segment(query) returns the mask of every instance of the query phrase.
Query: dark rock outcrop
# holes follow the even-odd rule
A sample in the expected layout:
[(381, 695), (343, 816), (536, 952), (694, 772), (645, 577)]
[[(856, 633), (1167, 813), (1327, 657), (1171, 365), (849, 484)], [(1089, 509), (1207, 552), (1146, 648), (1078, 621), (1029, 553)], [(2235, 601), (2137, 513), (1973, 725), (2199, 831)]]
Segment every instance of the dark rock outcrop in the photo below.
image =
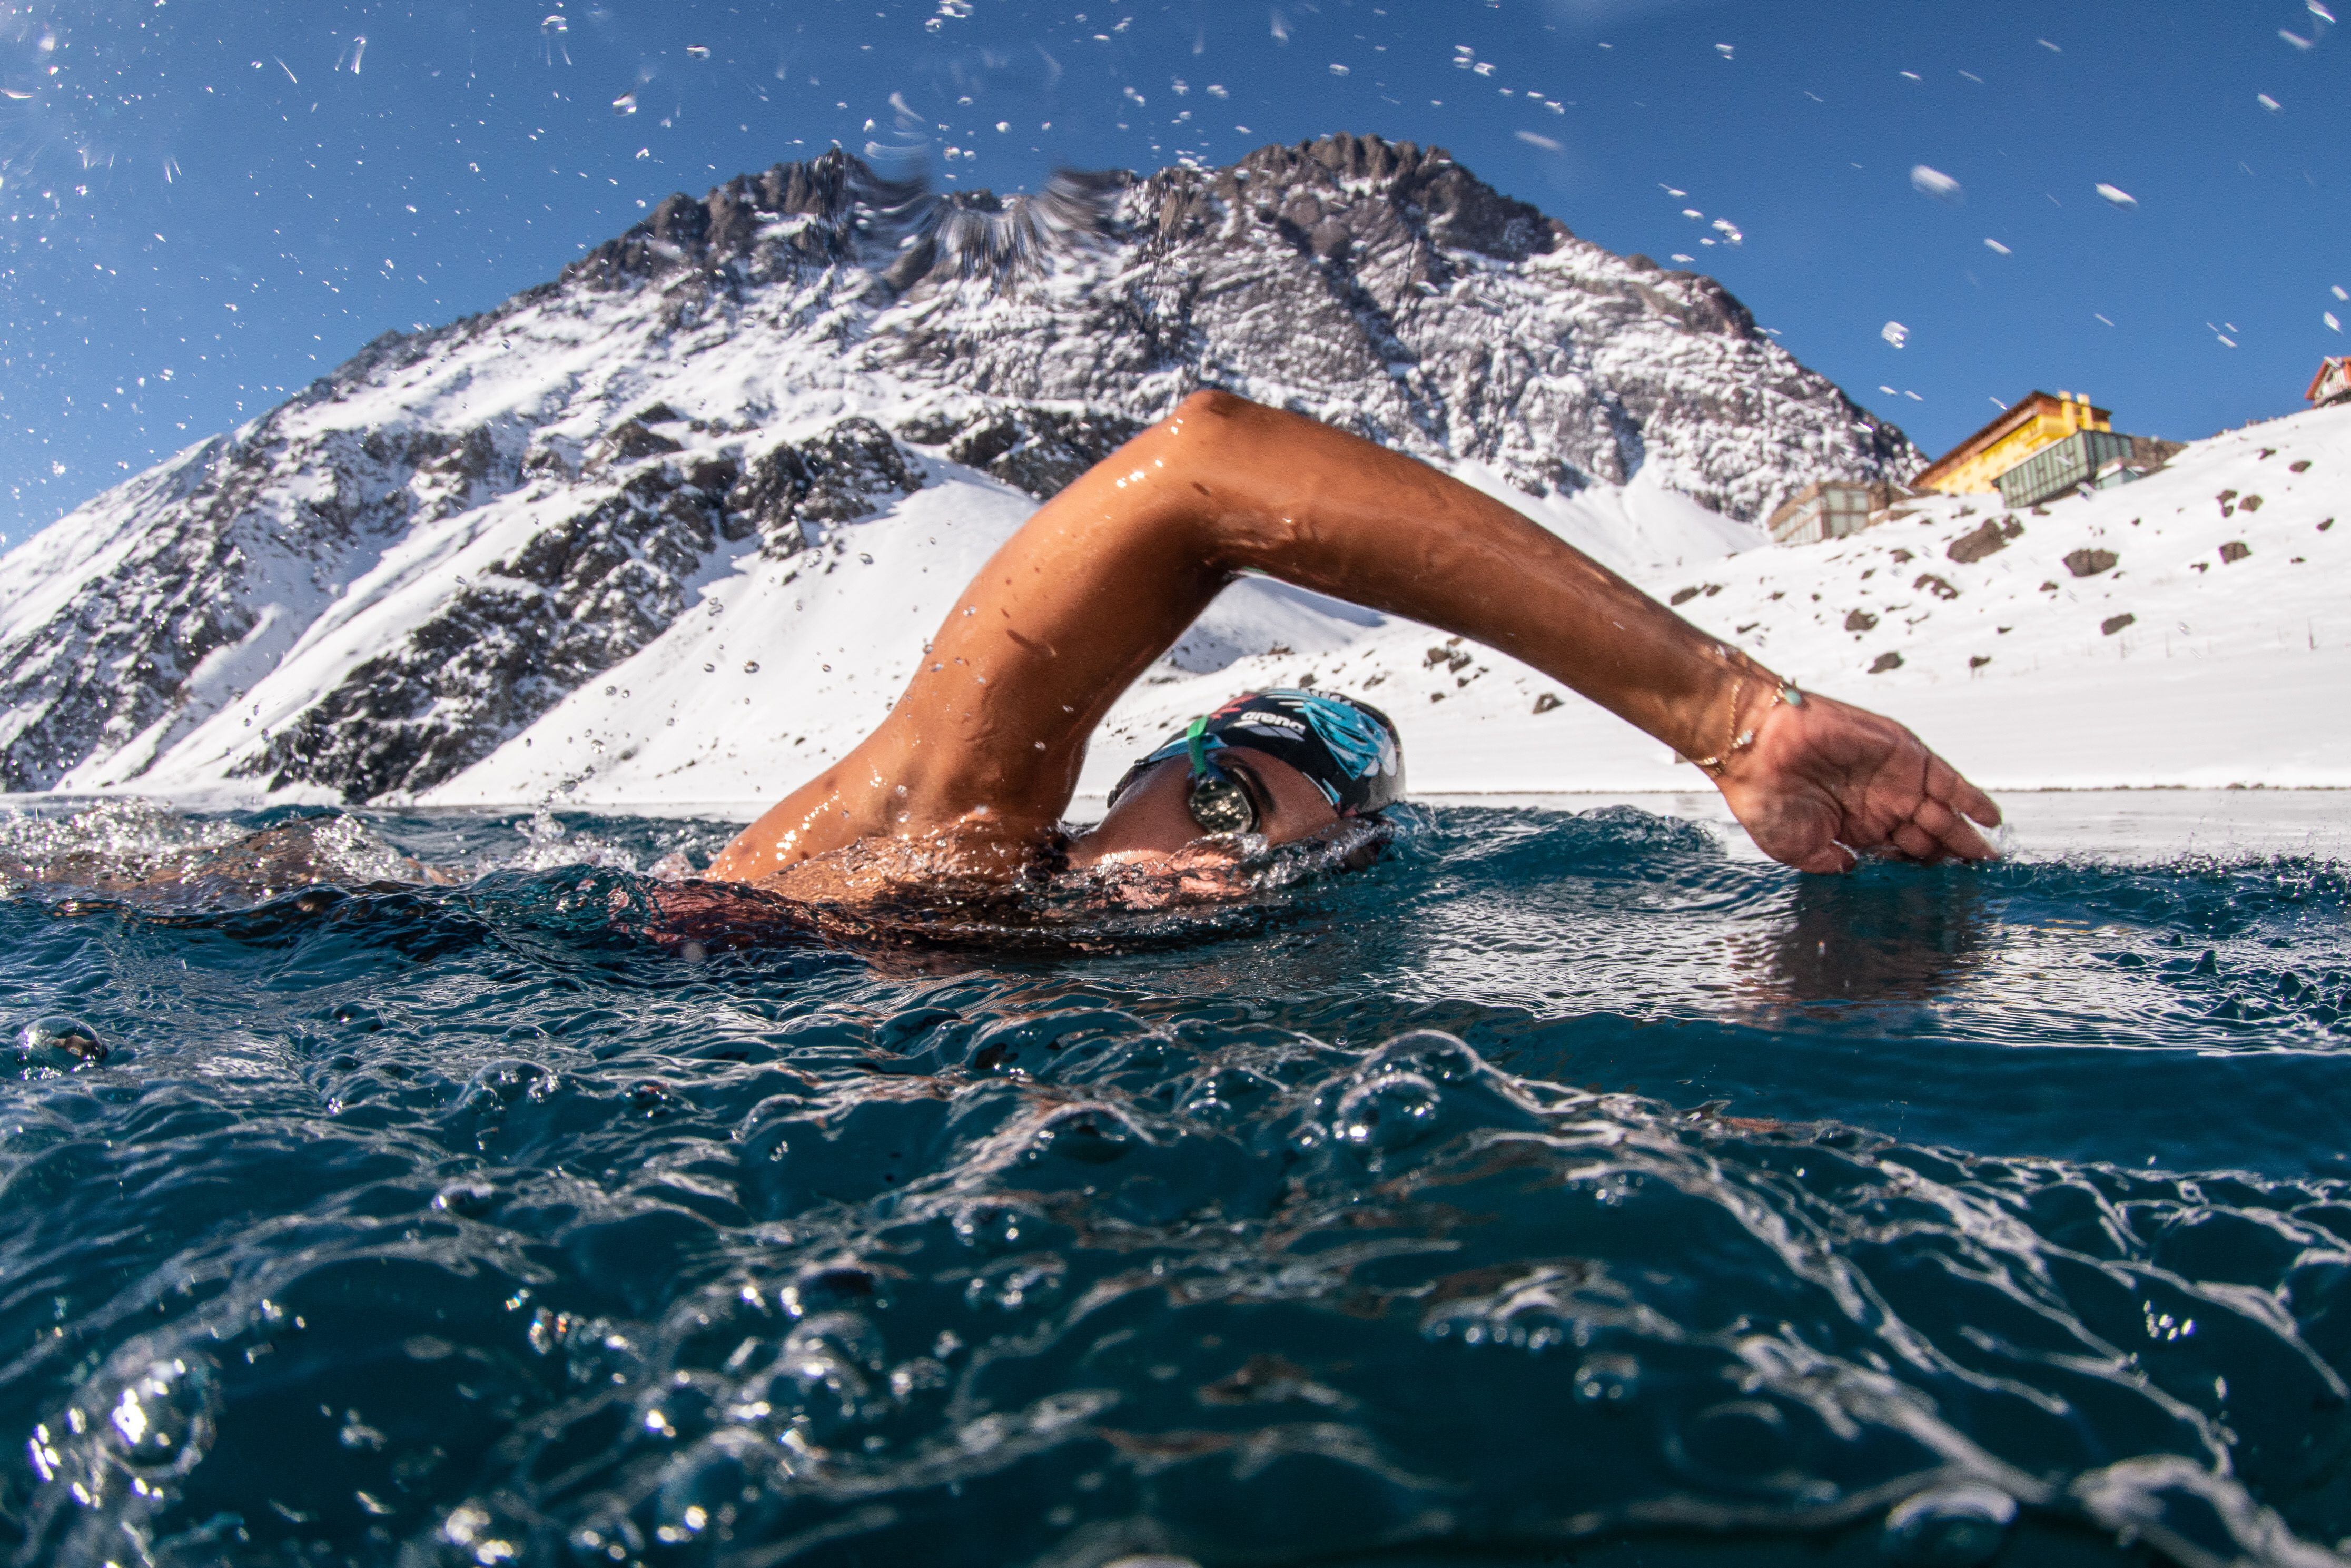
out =
[(580, 684), (652, 643), (686, 607), (681, 586), (729, 528), (720, 495), (659, 466), (634, 476), (616, 496), (537, 535), (522, 549), (463, 587), (395, 648), (360, 664), (234, 770), (236, 776), (265, 779), (273, 789), (297, 783), (327, 785), (355, 802), (393, 790), (422, 791), (479, 760)]

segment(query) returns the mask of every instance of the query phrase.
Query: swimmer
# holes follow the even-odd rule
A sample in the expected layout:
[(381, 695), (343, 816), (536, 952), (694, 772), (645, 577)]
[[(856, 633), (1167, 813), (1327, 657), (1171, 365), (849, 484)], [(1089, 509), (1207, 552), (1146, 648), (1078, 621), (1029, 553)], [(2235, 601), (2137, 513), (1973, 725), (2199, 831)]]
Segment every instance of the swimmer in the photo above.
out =
[(1061, 829), (1092, 734), (1119, 696), (1241, 572), (1253, 571), (1477, 641), (1554, 677), (1697, 763), (1761, 850), (1799, 871), (1841, 873), (1870, 854), (1928, 863), (1993, 856), (1977, 824), (1998, 826), (1995, 804), (1897, 722), (1796, 686), (1690, 624), (1522, 515), (1425, 465), (1306, 418), (1204, 391), (1070, 485), (999, 549), (956, 601), (893, 710), (855, 749), (776, 804), (722, 852), (708, 874), (789, 897), (852, 902), (874, 883), (868, 867), (896, 859), (987, 880), (1049, 865), (1181, 870), (1243, 831), (1277, 844), (1325, 836), (1395, 800), (1404, 787), (1400, 736), (1370, 704), (1322, 692), (1247, 693), (1144, 756), (1124, 777), (1098, 826), (1071, 837)]

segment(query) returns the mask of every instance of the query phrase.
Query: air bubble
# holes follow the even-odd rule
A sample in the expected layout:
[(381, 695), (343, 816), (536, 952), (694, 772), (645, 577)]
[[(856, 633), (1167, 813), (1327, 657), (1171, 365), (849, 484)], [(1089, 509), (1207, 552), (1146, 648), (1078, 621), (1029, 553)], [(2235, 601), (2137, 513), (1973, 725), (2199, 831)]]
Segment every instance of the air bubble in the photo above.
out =
[(1987, 1562), (1998, 1552), (2017, 1512), (2017, 1500), (2001, 1489), (1980, 1481), (1961, 1481), (1917, 1493), (1890, 1511), (1886, 1521), (1882, 1547), (1891, 1562), (1920, 1568), (1973, 1568)]
[(1350, 1090), (1341, 1100), (1333, 1124), (1337, 1135), (1348, 1145), (1367, 1152), (1384, 1152), (1402, 1148), (1420, 1140), (1437, 1124), (1442, 1111), (1442, 1099), (1434, 1082), (1417, 1073), (1390, 1070)]
[(1573, 1381), (1573, 1395), (1579, 1402), (1590, 1405), (1615, 1405), (1628, 1401), (1639, 1386), (1640, 1368), (1635, 1359), (1629, 1355), (1607, 1354), (1593, 1356), (1577, 1369)]
[(110, 1048), (93, 1028), (68, 1015), (50, 1015), (24, 1025), (17, 1039), (18, 1069), (37, 1073), (70, 1072), (102, 1064), (110, 1053)]

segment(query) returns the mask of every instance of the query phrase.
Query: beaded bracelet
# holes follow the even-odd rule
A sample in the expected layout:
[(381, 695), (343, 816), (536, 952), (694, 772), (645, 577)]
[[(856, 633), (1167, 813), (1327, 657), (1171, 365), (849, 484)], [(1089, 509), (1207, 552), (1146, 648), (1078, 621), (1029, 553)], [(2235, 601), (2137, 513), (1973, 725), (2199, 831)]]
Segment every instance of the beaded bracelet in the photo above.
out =
[[(1752, 745), (1756, 737), (1754, 726), (1740, 730), (1740, 700), (1743, 693), (1745, 676), (1735, 679), (1729, 707), (1730, 734), (1724, 748), (1716, 755), (1691, 760), (1710, 777), (1719, 779), (1726, 772), (1729, 760), (1738, 753)], [(1804, 694), (1792, 682), (1780, 679), (1763, 710), (1764, 716), (1782, 704), (1793, 707), (1803, 706)]]

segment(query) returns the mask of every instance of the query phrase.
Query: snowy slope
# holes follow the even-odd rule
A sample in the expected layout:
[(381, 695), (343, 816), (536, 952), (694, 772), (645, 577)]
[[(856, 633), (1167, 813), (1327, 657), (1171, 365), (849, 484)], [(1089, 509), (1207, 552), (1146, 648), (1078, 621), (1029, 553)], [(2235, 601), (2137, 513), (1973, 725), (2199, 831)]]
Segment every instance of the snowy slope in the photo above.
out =
[[(1646, 484), (1521, 507), (1573, 542), (1597, 546), (1661, 599), (1695, 588), (1682, 612), (1807, 685), (1900, 716), (1985, 786), (1996, 789), (2249, 785), (2351, 787), (2351, 731), (2338, 722), (2351, 661), (2351, 408), (2300, 415), (2197, 443), (2140, 484), (2016, 516), (1977, 498), (1921, 500), (1914, 514), (1841, 541), (1730, 552), (1739, 527)], [(1027, 511), (1025, 499), (977, 481), (919, 492), (885, 518), (862, 525), (815, 576), (749, 568), (713, 589), (725, 614), (698, 617), (560, 706), (498, 754), (426, 798), (440, 803), (519, 803), (558, 793), (582, 803), (747, 805), (771, 799), (852, 745), (883, 715), (967, 571)], [(1113, 711), (1092, 753), (1081, 789), (1099, 794), (1159, 734), (1247, 686), (1309, 682), (1360, 693), (1388, 708), (1405, 731), (1410, 781), (1423, 792), (1673, 789), (1699, 780), (1662, 747), (1511, 659), (1274, 585), (1246, 581), (1222, 600), (1194, 636), (1247, 657), (1175, 658), (1154, 670)], [(1991, 522), (2004, 543), (1975, 561), (1953, 560), (1950, 548)], [(2078, 577), (2064, 558), (2084, 549), (2113, 552), (2115, 566)], [(1608, 549), (1628, 537), (1649, 539), (1653, 564)]]
[[(491, 758), (423, 797), (430, 804), (501, 804), (560, 797), (580, 803), (644, 806), (685, 800), (738, 804), (775, 794), (854, 745), (887, 710), (968, 578), (1035, 506), (1031, 498), (965, 469), (907, 497), (883, 516), (838, 529), (824, 547), (778, 563), (749, 555), (709, 588), (705, 612), (686, 616), (656, 643), (571, 695)], [(1119, 737), (1153, 715), (1196, 712), (1247, 685), (1304, 674), (1312, 664), (1355, 669), (1366, 649), (1404, 649), (1416, 659), (1428, 639), (1423, 630), (1276, 581), (1247, 580), (1229, 589), (1114, 712), (1089, 763), (1088, 785), (1102, 789), (1126, 761)], [(1757, 533), (1646, 481), (1537, 502), (1468, 471), (1562, 536), (1627, 570), (1719, 563), (1734, 549), (1761, 548)]]
[[(493, 312), (415, 336), (389, 335), (283, 406), (99, 497), (0, 561), (0, 788), (392, 800), (540, 787), (541, 727), (640, 686), (618, 672), (705, 639), (710, 613), (759, 619), (779, 649), (839, 647), (840, 702), (859, 673), (855, 710), (935, 616), (935, 587), (1031, 507), (1196, 387), (1217, 384), (1313, 413), (1463, 473), (1615, 562), (1702, 560), (1755, 539), (1745, 523), (1811, 479), (1890, 477), (1918, 461), (1907, 440), (1782, 351), (1713, 281), (1610, 254), (1479, 183), (1440, 151), (1349, 136), (1256, 152), (1231, 168), (1068, 180), (1037, 199), (923, 198), (836, 153), (663, 203), (643, 225)], [(1177, 656), (1195, 674), (1278, 644), (1321, 653), (1374, 629), (1364, 617), (1258, 586), (1238, 591)], [(869, 553), (895, 582), (872, 604), (802, 610), (817, 575), (841, 591)], [(855, 726), (829, 708), (792, 726), (803, 752)]]
[[(1631, 572), (1661, 600), (1695, 588), (1680, 612), (1806, 685), (1899, 717), (1986, 788), (2351, 787), (2351, 728), (2339, 720), (2351, 683), (2351, 407), (2292, 416), (2196, 443), (2139, 484), (2011, 515), (1990, 497), (1917, 502), (1917, 513), (1842, 540), (1749, 551), (1703, 570)], [(1424, 791), (1656, 790), (1692, 787), (1698, 776), (1657, 743), (1573, 697), (1539, 716), (1532, 705), (1557, 685), (1508, 658), (1479, 652), (1462, 670), (1428, 658), (1446, 640), (1401, 625), (1367, 636), (1337, 659), (1255, 659), (1207, 681), (1138, 689), (1112, 720), (1141, 737), (1219, 698), (1226, 687), (1304, 676), (1381, 700), (1405, 728), (1412, 783)], [(2001, 548), (1970, 564), (1950, 559), (1950, 545), (1989, 523), (2018, 526)], [(2113, 568), (2077, 577), (2065, 558), (2085, 549), (2113, 552)], [(1098, 755), (1087, 776), (1096, 787), (1117, 770)], [(2251, 553), (2224, 560), (2231, 543)], [(1871, 673), (1890, 653), (1900, 664)]]

